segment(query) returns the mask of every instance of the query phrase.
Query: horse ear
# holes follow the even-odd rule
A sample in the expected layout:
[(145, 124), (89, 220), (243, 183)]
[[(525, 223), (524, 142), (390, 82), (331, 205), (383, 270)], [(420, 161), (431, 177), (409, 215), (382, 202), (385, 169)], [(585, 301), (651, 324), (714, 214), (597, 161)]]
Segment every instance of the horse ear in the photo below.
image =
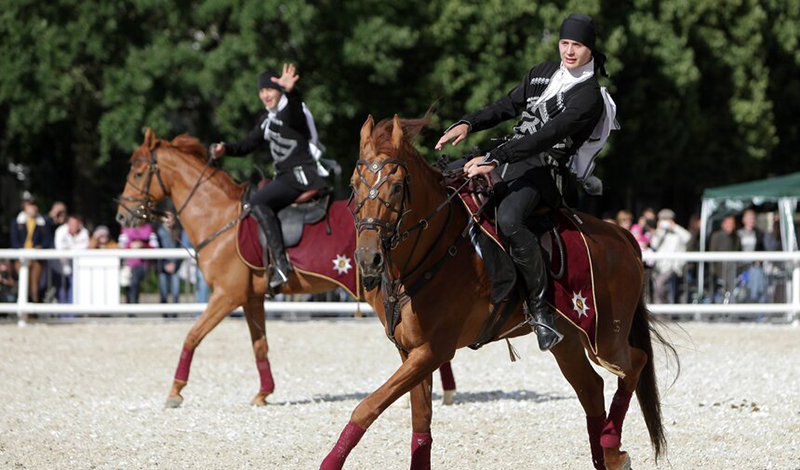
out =
[(365, 148), (371, 141), (371, 136), (374, 125), (374, 121), (372, 115), (370, 114), (366, 121), (363, 125), (360, 133), (361, 143), (361, 149)]
[(394, 148), (399, 149), (402, 143), (403, 139), (403, 131), (399, 116), (395, 113), (393, 120), (392, 143)]
[(157, 139), (152, 129), (148, 127), (145, 131), (145, 135), (143, 145), (151, 151), (155, 147), (157, 143)]

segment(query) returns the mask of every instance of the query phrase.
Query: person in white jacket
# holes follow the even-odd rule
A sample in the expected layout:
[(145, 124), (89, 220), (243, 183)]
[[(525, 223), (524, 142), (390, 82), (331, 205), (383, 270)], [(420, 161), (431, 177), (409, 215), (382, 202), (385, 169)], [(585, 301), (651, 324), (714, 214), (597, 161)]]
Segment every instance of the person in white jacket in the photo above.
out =
[[(56, 250), (66, 250), (85, 249), (89, 248), (90, 242), (90, 236), (88, 231), (84, 226), (80, 217), (75, 215), (70, 215), (66, 222), (56, 229), (54, 239), (54, 245)], [(61, 259), (56, 269), (60, 269), (60, 273), (62, 277), (61, 287), (58, 295), (59, 299), (59, 303), (72, 303), (72, 267), (71, 260), (67, 259)]]
[[(670, 253), (685, 252), (687, 245), (691, 238), (690, 232), (674, 222), (675, 212), (669, 209), (662, 209), (658, 214), (658, 224), (656, 230), (651, 239), (650, 246), (656, 253)], [(655, 276), (654, 285), (654, 303), (675, 303), (677, 295), (677, 279), (682, 273), (685, 262), (676, 260), (657, 260), (654, 267)]]

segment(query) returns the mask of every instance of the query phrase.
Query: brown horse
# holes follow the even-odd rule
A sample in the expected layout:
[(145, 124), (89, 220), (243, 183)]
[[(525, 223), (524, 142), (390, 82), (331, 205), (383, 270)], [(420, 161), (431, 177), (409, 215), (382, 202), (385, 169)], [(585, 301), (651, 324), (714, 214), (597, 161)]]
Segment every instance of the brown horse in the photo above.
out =
[[(428, 122), (427, 118), (418, 120), (385, 120), (374, 127), (371, 115), (361, 129), (360, 159), (352, 178), (358, 235), (357, 262), (365, 280), (381, 278), (382, 287), (368, 292), (367, 298), (386, 326), (384, 306), (389, 294), (395, 302), (398, 290), (387, 290), (386, 284), (398, 279), (401, 291), (412, 292), (400, 306), (400, 319), (393, 336), (404, 362), (390, 379), (358, 405), (336, 445), (323, 462), (320, 470), (339, 470), (368, 427), (400, 396), (410, 391), (413, 421), (411, 470), (430, 469), (431, 373), (442, 363), (451, 359), (457, 349), (475, 342), (489, 314), (489, 282), (482, 261), (462, 235), (469, 218), (461, 203), (450, 203), (442, 175), (426, 163), (410, 141)], [(596, 356), (578, 330), (559, 317), (558, 329), (565, 334), (564, 340), (551, 350), (562, 372), (576, 392), (586, 414), (592, 458), (595, 468), (614, 470), (630, 467), (629, 455), (619, 449), (622, 424), (632, 393), (636, 392), (657, 458), (666, 447), (652, 357), (651, 322), (642, 296), (644, 279), (640, 248), (627, 231), (581, 213), (590, 242), (596, 280), (596, 306), (605, 314), (599, 319)], [(606, 417), (602, 378), (593, 370), (590, 360), (618, 376), (618, 389)], [(520, 336), (531, 331), (525, 324), (524, 313), (519, 307), (497, 336)]]
[[(275, 389), (268, 356), (268, 345), (265, 329), (264, 298), (268, 288), (264, 269), (251, 269), (237, 255), (235, 244), (236, 230), (226, 230), (214, 237), (221, 228), (236, 220), (240, 212), (240, 202), (246, 186), (236, 184), (228, 174), (208, 165), (206, 149), (194, 138), (182, 135), (169, 142), (156, 138), (152, 130), (147, 129), (143, 143), (133, 153), (130, 159), (131, 167), (117, 213), (117, 221), (123, 225), (136, 225), (152, 219), (155, 213), (154, 206), (166, 197), (170, 197), (178, 211), (181, 222), (193, 246), (198, 247), (206, 240), (210, 240), (198, 254), (199, 267), (213, 291), (206, 308), (186, 337), (174, 380), (166, 402), (167, 407), (179, 407), (183, 400), (181, 391), (187, 384), (193, 353), (205, 336), (236, 308), (243, 307), (250, 334), (261, 386), (251, 403), (266, 406), (266, 399)], [(306, 274), (295, 270), (279, 292), (286, 294), (311, 294), (325, 292), (336, 288), (337, 284), (324, 278)], [(454, 386), (444, 395), (452, 400)], [(443, 379), (448, 379), (447, 370), (443, 370)]]

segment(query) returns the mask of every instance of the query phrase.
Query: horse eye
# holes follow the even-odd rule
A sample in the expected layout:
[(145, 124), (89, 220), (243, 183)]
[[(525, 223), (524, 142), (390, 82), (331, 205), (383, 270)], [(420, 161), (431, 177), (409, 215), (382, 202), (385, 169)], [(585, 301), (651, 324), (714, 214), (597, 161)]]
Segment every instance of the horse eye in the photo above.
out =
[(402, 184), (398, 184), (400, 183), (393, 185), (392, 190), (392, 194), (397, 194), (401, 192), (403, 187)]
[(139, 172), (135, 173), (135, 178), (139, 179), (140, 178), (141, 178), (143, 174), (142, 172)]

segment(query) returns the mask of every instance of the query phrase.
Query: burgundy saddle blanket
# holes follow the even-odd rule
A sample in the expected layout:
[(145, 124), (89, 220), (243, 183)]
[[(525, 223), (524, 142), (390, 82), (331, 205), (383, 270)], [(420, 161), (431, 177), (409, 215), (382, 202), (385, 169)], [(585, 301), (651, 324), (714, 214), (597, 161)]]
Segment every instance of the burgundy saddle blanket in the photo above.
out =
[[(585, 236), (581, 229), (583, 222), (578, 214), (564, 210), (558, 210), (549, 215), (555, 222), (557, 231), (563, 242), (565, 260), (562, 260), (556, 243), (552, 236), (552, 232), (542, 237), (542, 243), (551, 255), (551, 273), (558, 273), (561, 268), (561, 262), (565, 263), (562, 277), (556, 279), (549, 275), (548, 301), (563, 317), (582, 331), (590, 342), (592, 349), (596, 354), (596, 329), (598, 314), (596, 308), (593, 270), (591, 253)], [(495, 226), (488, 218), (474, 216), (480, 207), (479, 201), (471, 191), (464, 189), (458, 194), (460, 199), (482, 231), (488, 235), (505, 250), (504, 245)]]
[[(313, 224), (307, 224), (304, 228), (302, 239), (296, 246), (287, 248), (287, 252), (294, 268), (305, 273), (331, 280), (343, 287), (354, 297), (356, 292), (356, 268), (354, 258), (356, 243), (356, 237), (353, 219), (346, 201), (333, 201), (330, 207), (327, 218)], [(263, 268), (262, 249), (258, 237), (258, 223), (250, 215), (238, 222), (237, 248), (240, 255), (246, 263), (255, 268)]]

